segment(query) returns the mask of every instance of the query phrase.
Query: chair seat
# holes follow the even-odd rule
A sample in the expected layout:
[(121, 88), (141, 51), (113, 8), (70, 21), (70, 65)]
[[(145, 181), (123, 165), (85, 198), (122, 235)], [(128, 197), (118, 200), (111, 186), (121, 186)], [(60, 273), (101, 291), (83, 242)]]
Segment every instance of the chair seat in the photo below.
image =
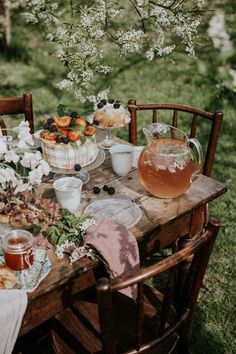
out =
[[(71, 306), (56, 316), (53, 324), (52, 335), (53, 346), (56, 353), (64, 353), (68, 354), (77, 353), (91, 353), (95, 354), (102, 353), (102, 346), (100, 338), (100, 330), (97, 304), (95, 295), (74, 302)], [(114, 306), (116, 322), (115, 326), (117, 346), (117, 352), (122, 353), (131, 348), (135, 341), (136, 304), (132, 299), (120, 293), (114, 293)], [(145, 285), (145, 298), (144, 305), (145, 311), (144, 326), (145, 330), (143, 336), (144, 342), (153, 338), (156, 334), (160, 321), (160, 314), (158, 309), (161, 309), (162, 294), (152, 287)], [(151, 353), (165, 354), (170, 352), (174, 353), (173, 349), (177, 341), (177, 333), (173, 335), (156, 347), (145, 351), (145, 353)]]

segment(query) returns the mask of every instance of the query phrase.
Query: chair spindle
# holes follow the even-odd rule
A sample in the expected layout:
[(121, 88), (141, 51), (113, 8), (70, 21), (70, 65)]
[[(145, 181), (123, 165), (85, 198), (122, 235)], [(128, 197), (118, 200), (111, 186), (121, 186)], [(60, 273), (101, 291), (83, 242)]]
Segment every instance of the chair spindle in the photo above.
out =
[(191, 131), (190, 136), (191, 138), (195, 138), (196, 134), (197, 122), (197, 114), (194, 114), (193, 117), (191, 127)]
[(136, 324), (136, 349), (138, 352), (141, 346), (141, 341), (143, 334), (143, 330), (144, 312), (144, 299), (143, 282), (142, 282), (137, 285), (138, 296), (137, 297), (137, 310), (136, 317), (137, 315)]
[(174, 109), (173, 114), (172, 126), (176, 128), (177, 126), (177, 111), (175, 110)]
[(176, 268), (172, 268), (169, 274), (169, 275), (166, 292), (165, 293), (163, 301), (163, 305), (161, 313), (160, 322), (159, 332), (159, 336), (162, 336), (164, 332), (166, 323), (168, 318), (170, 308), (173, 303), (174, 293), (175, 284), (176, 276)]
[(153, 113), (152, 120), (153, 123), (157, 123), (157, 110), (155, 109), (153, 109)]

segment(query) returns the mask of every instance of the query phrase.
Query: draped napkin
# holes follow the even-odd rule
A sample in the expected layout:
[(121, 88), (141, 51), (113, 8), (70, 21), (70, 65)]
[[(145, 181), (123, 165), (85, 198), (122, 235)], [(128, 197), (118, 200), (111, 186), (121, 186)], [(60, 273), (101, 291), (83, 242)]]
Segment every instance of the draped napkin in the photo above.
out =
[[(130, 231), (125, 226), (114, 221), (103, 218), (95, 217), (96, 224), (92, 225), (86, 230), (86, 234), (84, 238), (84, 245), (91, 246), (101, 255), (103, 259), (110, 278), (111, 279), (122, 278), (126, 277), (139, 270), (139, 251), (136, 239)], [(124, 294), (135, 299), (137, 294), (136, 287), (130, 287), (120, 291)]]
[(25, 291), (13, 290), (0, 290), (0, 354), (11, 354), (15, 344), (20, 328), (21, 324), (27, 305), (27, 294)]

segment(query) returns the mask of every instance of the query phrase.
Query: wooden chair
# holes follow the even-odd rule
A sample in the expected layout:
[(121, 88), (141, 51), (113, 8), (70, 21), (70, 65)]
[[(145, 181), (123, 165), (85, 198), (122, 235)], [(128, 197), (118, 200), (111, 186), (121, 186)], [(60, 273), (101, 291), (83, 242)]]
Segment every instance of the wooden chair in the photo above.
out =
[[(107, 278), (101, 278), (97, 284), (97, 296), (82, 296), (69, 307), (55, 317), (52, 332), (52, 341), (55, 353), (60, 354), (65, 353), (69, 354), (76, 353), (102, 353), (109, 354), (124, 353), (128, 354), (135, 353), (156, 353), (161, 354), (174, 353), (187, 354), (191, 333), (191, 325), (198, 295), (213, 246), (220, 226), (218, 222), (210, 222), (202, 235), (192, 240), (186, 247), (156, 264), (138, 272), (129, 277), (110, 282)], [(184, 284), (183, 290), (180, 297), (175, 297), (175, 280), (179, 265), (183, 265), (191, 261)], [(152, 286), (148, 286), (145, 282), (154, 276), (163, 274), (167, 274), (165, 291), (160, 292)], [(136, 302), (118, 291), (129, 286), (136, 286), (138, 294)]]
[[(22, 96), (24, 97), (10, 98), (0, 98), (0, 116), (9, 115), (20, 114), (24, 114), (26, 119), (24, 120), (29, 121), (30, 131), (32, 134), (34, 131), (33, 111), (32, 104), (32, 95), (31, 93), (27, 93)], [(5, 130), (2, 134), (7, 134), (6, 129), (5, 131), (6, 127), (5, 123), (1, 117), (0, 120), (0, 128)]]
[(205, 159), (203, 169), (203, 174), (207, 176), (211, 175), (215, 154), (217, 142), (219, 135), (222, 121), (223, 117), (223, 113), (221, 112), (210, 113), (206, 111), (191, 107), (182, 105), (170, 104), (138, 104), (134, 99), (128, 101), (128, 106), (131, 116), (131, 121), (129, 125), (129, 140), (132, 144), (137, 145), (137, 116), (138, 111), (152, 111), (152, 121), (153, 123), (157, 122), (157, 112), (161, 110), (169, 110), (173, 111), (173, 116), (172, 120), (171, 125), (178, 128), (178, 118), (179, 112), (185, 112), (190, 114), (191, 122), (190, 137), (193, 138), (196, 136), (197, 125), (199, 121), (199, 117), (204, 118), (211, 123), (211, 127), (210, 134), (208, 141), (207, 150), (205, 155)]

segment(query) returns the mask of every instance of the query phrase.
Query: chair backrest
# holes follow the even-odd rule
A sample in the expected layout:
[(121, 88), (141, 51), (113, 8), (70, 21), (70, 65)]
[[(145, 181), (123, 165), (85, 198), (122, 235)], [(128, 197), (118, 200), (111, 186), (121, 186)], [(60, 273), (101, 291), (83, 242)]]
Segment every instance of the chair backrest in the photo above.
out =
[[(22, 96), (24, 97), (10, 98), (0, 98), (0, 116), (19, 114), (24, 114), (26, 119), (24, 120), (29, 121), (30, 131), (32, 134), (34, 131), (33, 111), (32, 104), (32, 95), (31, 93), (27, 93)], [(0, 128), (5, 130), (6, 129), (6, 125), (3, 119), (1, 117), (0, 120)]]
[(205, 160), (203, 168), (203, 174), (210, 177), (212, 169), (215, 155), (216, 147), (220, 131), (222, 121), (223, 117), (223, 113), (219, 112), (211, 113), (206, 111), (191, 107), (182, 105), (170, 104), (137, 104), (135, 100), (129, 100), (128, 105), (129, 110), (131, 115), (131, 121), (129, 125), (129, 140), (132, 144), (137, 145), (137, 111), (152, 111), (152, 122), (155, 123), (157, 122), (157, 112), (160, 110), (169, 110), (173, 111), (172, 121), (170, 124), (175, 127), (178, 127), (178, 112), (185, 112), (190, 114), (189, 116), (191, 119), (190, 138), (195, 138), (196, 134), (197, 126), (199, 119), (198, 117), (203, 118), (211, 123), (211, 128), (206, 152), (205, 156)]
[[(153, 347), (160, 343), (170, 335), (177, 331), (193, 314), (196, 304), (197, 298), (213, 246), (216, 237), (220, 227), (218, 222), (212, 223), (211, 221), (207, 226), (206, 231), (199, 237), (193, 240), (183, 249), (159, 262), (124, 279), (120, 279), (112, 282), (105, 278), (99, 279), (97, 285), (99, 316), (104, 354), (116, 354), (115, 326), (116, 320), (114, 314), (115, 310), (113, 302), (114, 293), (130, 286), (137, 286), (137, 290), (138, 294), (135, 306), (136, 310), (136, 322), (133, 329), (135, 333), (135, 346), (124, 353), (133, 353), (137, 351), (141, 352)], [(161, 309), (157, 309), (160, 314), (159, 328), (154, 338), (149, 342), (143, 342), (143, 337), (145, 323), (144, 304), (144, 282), (157, 275), (167, 271), (169, 275), (166, 280), (167, 286), (163, 297)], [(174, 291), (179, 269), (186, 267), (186, 263), (189, 265), (182, 290), (181, 295), (176, 299)], [(169, 311), (174, 308), (176, 311), (176, 316), (172, 323), (169, 322)], [(128, 318), (129, 313), (125, 314)]]

